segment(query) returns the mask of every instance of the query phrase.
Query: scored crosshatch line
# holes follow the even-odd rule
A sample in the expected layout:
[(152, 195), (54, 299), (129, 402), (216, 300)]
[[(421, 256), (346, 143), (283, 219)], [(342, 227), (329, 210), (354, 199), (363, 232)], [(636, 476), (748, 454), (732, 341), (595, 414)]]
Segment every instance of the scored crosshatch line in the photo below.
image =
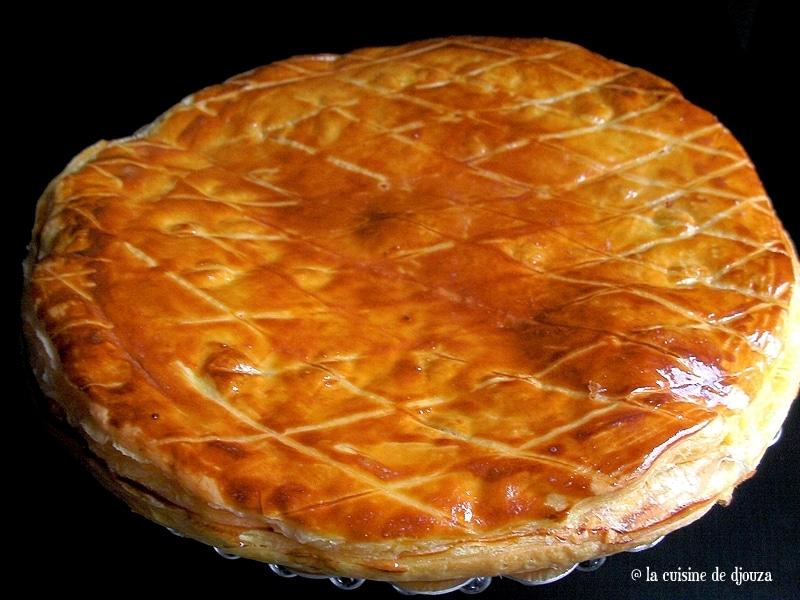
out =
[(271, 135), (268, 139), (273, 142), (289, 147), (290, 147), (305, 153), (311, 156), (316, 155), (319, 151), (315, 148), (283, 136), (279, 136)]
[(340, 427), (348, 425), (352, 425), (378, 418), (390, 416), (397, 413), (396, 405), (389, 406), (369, 411), (363, 411), (342, 417), (332, 418), (324, 422), (305, 425), (299, 425), (282, 430), (283, 435), (290, 436), (310, 432), (316, 432)]
[[(238, 321), (240, 320), (236, 315), (225, 313), (216, 316), (186, 318), (179, 321), (179, 325), (201, 325), (227, 323)], [(296, 319), (297, 315), (288, 310), (275, 310), (271, 311), (249, 312), (248, 315), (252, 320), (289, 320)]]
[(343, 169), (374, 179), (385, 185), (389, 185), (389, 177), (380, 173), (367, 169), (349, 161), (343, 160), (333, 156), (327, 156), (326, 160), (332, 164)]

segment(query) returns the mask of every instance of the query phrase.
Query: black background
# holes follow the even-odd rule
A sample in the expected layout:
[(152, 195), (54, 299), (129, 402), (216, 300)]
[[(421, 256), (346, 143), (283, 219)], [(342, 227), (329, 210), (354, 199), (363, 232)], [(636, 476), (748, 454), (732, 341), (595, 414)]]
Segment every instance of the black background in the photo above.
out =
[[(99, 487), (40, 427), (25, 390), (26, 370), (19, 351), (18, 308), (21, 268), (38, 195), (76, 153), (98, 140), (126, 136), (192, 92), (250, 68), (298, 54), (348, 51), (362, 46), (398, 44), (416, 39), (458, 34), (548, 37), (576, 42), (613, 59), (649, 70), (674, 82), (690, 100), (716, 114), (748, 150), (782, 220), (794, 238), (800, 239), (797, 214), (792, 211), (797, 177), (796, 114), (789, 82), (798, 74), (790, 53), (789, 17), (774, 4), (758, 0), (678, 1), (650, 9), (646, 3), (595, 3), (590, 10), (571, 5), (544, 11), (532, 2), (522, 8), (489, 1), (478, 14), (457, 3), (437, 13), (431, 6), (376, 4), (367, 9), (343, 6), (251, 9), (228, 2), (174, 18), (136, 6), (35, 13), (35, 9), (6, 28), (26, 40), (6, 53), (7, 151), (12, 153), (5, 191), (9, 218), (15, 218), (8, 276), (12, 282), (10, 344), (17, 360), (9, 365), (12, 393), (6, 413), (6, 512), (11, 532), (6, 578), (42, 591), (220, 594), (252, 594), (278, 598), (306, 592), (314, 597), (400, 597), (385, 583), (368, 582), (355, 591), (340, 591), (327, 581), (280, 578), (259, 562), (223, 560), (207, 547), (174, 536), (133, 513)], [(595, 573), (576, 572), (556, 583), (534, 588), (498, 578), (478, 598), (800, 598), (799, 502), (800, 406), (795, 405), (778, 444), (770, 449), (756, 475), (737, 489), (730, 507), (716, 507), (699, 522), (667, 537), (659, 546), (643, 553), (614, 555)], [(708, 582), (657, 583), (631, 579), (632, 569), (706, 572)], [(773, 582), (731, 583), (730, 574), (738, 567), (745, 571), (769, 571)], [(716, 568), (728, 575), (726, 582), (709, 581)]]

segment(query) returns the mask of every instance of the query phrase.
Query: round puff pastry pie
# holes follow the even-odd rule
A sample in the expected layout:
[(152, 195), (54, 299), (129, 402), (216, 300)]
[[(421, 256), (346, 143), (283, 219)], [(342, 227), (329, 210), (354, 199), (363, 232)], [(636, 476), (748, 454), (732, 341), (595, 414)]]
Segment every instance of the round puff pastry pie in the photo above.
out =
[(698, 518), (751, 474), (786, 416), (800, 381), (800, 301), (797, 256), (744, 150), (713, 116), (689, 103), (670, 82), (567, 43), (532, 39), (450, 38), (330, 55), (296, 57), (243, 74), (190, 96), (131, 138), (96, 144), (75, 158), (41, 198), (25, 273), (23, 311), (29, 351), (51, 421), (103, 483), (144, 516), (222, 550), (308, 573), (436, 585), (477, 576), (514, 575), (524, 580), (647, 543)]

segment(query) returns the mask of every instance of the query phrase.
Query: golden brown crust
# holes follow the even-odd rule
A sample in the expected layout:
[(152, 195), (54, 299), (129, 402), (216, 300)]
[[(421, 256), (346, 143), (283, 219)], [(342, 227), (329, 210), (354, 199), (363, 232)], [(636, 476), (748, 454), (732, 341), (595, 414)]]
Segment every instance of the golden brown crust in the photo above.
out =
[(455, 37), (335, 56), (298, 57), (255, 70), (191, 96), (133, 138), (100, 143), (77, 157), (41, 199), (26, 274), (25, 319), (39, 382), (82, 438), (100, 478), (140, 513), (227, 551), (307, 571), (397, 581), (433, 581), (557, 568), (645, 543), (695, 519), (751, 474), (797, 393), (800, 368), (800, 307), (797, 257), (742, 147), (711, 115), (687, 102), (669, 82), (559, 41)]

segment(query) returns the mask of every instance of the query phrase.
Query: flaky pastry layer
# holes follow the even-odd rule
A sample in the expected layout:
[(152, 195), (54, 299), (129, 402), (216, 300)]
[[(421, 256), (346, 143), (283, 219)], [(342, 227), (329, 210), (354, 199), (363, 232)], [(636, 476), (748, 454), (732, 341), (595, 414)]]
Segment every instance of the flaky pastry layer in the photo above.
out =
[(103, 482), (143, 515), (226, 551), (308, 572), (397, 581), (434, 581), (555, 569), (644, 544), (701, 516), (714, 502), (727, 502), (736, 484), (751, 475), (797, 394), (800, 374), (800, 308), (797, 257), (744, 150), (714, 117), (691, 104), (669, 82), (563, 42), (488, 38), (453, 38), (333, 55), (297, 57), (252, 71), (188, 97), (136, 136), (89, 147), (52, 183), (40, 201), (28, 260), (23, 310), (34, 371), (65, 436)]

